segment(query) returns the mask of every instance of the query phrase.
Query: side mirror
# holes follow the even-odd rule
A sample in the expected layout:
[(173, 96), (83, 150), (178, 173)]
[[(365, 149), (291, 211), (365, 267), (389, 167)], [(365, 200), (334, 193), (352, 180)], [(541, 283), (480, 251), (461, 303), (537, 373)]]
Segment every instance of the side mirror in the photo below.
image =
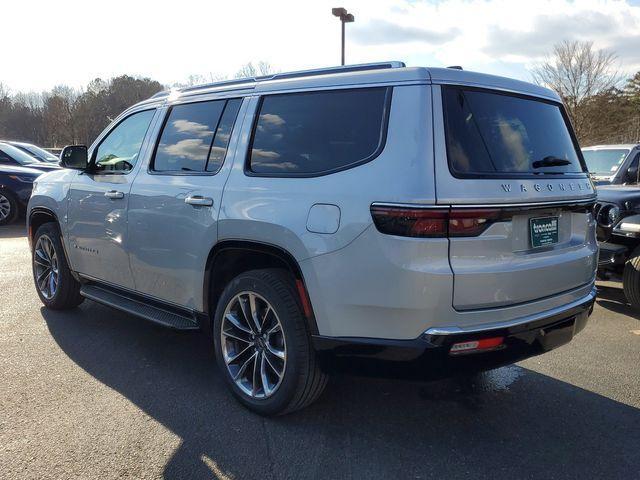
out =
[(86, 170), (88, 163), (88, 150), (86, 145), (71, 145), (64, 147), (60, 155), (60, 165), (65, 168), (80, 170)]
[(635, 183), (638, 181), (638, 167), (637, 165), (635, 166), (630, 166), (627, 170), (627, 181), (629, 181)]

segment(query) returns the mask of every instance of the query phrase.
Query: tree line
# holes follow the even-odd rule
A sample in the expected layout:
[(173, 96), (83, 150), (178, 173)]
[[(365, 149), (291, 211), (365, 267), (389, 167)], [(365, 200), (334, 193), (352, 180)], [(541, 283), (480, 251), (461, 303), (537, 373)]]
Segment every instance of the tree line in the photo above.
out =
[[(609, 143), (627, 143), (640, 142), (640, 72), (625, 80), (616, 69), (617, 59), (614, 53), (595, 49), (592, 42), (568, 41), (556, 45), (547, 60), (535, 66), (531, 72), (534, 81), (555, 90), (563, 100), (581, 146)], [(37, 93), (12, 93), (0, 83), (0, 139), (22, 140), (48, 147), (59, 147), (70, 144), (90, 144), (101, 131), (124, 109), (168, 87), (155, 80), (124, 75), (107, 80), (96, 79), (80, 90), (60, 85), (49, 91)], [(250, 77), (271, 74), (274, 70), (267, 62), (247, 63), (235, 74), (234, 78)], [(185, 83), (171, 86), (187, 86), (225, 79), (210, 73), (208, 76), (191, 75)]]
[[(226, 77), (211, 75), (190, 75), (186, 82), (166, 86), (149, 78), (137, 78), (127, 75), (119, 76), (108, 80), (98, 79), (92, 80), (84, 89), (75, 89), (64, 85), (54, 87), (51, 91), (22, 93), (12, 93), (0, 82), (0, 139), (24, 141), (47, 147), (60, 147), (72, 144), (83, 144), (90, 145), (103, 129), (126, 108), (157, 93), (170, 87), (190, 86), (223, 79)], [(251, 62), (242, 66), (233, 78), (253, 77), (273, 73), (272, 67), (267, 62), (259, 62), (255, 65)]]
[(557, 92), (564, 104), (581, 146), (618, 143), (640, 143), (640, 72), (626, 79), (619, 73), (617, 58), (614, 52), (594, 49), (592, 42), (578, 41), (565, 41), (556, 45), (548, 59), (532, 69), (532, 76), (536, 82)]

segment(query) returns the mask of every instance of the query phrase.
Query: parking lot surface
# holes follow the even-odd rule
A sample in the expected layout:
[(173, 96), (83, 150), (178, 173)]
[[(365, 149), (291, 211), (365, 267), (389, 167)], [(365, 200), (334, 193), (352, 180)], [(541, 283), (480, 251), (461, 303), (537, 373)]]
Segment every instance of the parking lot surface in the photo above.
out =
[(348, 377), (334, 378), (318, 402), (305, 410), (282, 418), (267, 419), (251, 414), (233, 400), (216, 369), (210, 345), (201, 334), (170, 331), (87, 300), (71, 312), (49, 312), (41, 306), (32, 284), (29, 251), (22, 224), (0, 228), (0, 478), (438, 478), (638, 478), (640, 474), (640, 316), (627, 308), (618, 283), (600, 284), (600, 297), (587, 328), (567, 346), (538, 357), (474, 377), (427, 383), (415, 383)]

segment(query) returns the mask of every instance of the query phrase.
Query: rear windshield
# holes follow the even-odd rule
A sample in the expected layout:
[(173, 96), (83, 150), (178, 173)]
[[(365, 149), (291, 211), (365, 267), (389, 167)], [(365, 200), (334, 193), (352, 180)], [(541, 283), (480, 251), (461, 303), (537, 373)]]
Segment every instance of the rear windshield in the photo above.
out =
[(452, 173), (461, 175), (500, 176), (506, 174), (554, 174), (575, 173), (584, 172), (560, 107), (554, 103), (512, 95), (458, 87), (443, 86), (443, 100), (448, 158)]
[(599, 149), (597, 150), (583, 150), (582, 152), (589, 172), (602, 175), (611, 175), (615, 174), (629, 153), (629, 149)]

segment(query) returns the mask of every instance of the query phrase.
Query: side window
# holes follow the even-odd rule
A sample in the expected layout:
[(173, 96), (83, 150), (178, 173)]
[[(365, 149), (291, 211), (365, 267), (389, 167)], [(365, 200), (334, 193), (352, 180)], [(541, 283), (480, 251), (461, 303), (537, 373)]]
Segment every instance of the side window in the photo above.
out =
[(217, 172), (224, 161), (227, 145), (241, 99), (221, 100), (178, 105), (172, 107), (162, 131), (153, 162), (153, 170), (161, 172)]
[(135, 165), (138, 159), (139, 153), (148, 128), (156, 110), (148, 110), (136, 113), (128, 117), (115, 127), (102, 141), (96, 150), (95, 159), (95, 169), (99, 171), (116, 172), (126, 172), (131, 170)]
[(223, 164), (232, 131), (242, 99), (231, 99), (227, 103), (217, 129), (210, 153), (206, 169), (209, 172), (217, 172)]
[(386, 87), (271, 95), (263, 97), (253, 134), (249, 165), (250, 170), (254, 173), (283, 176), (310, 175), (328, 173), (366, 162), (374, 158), (383, 147), (391, 89)]
[(0, 152), (0, 164), (12, 164), (16, 163), (16, 162), (4, 152), (1, 149)]

